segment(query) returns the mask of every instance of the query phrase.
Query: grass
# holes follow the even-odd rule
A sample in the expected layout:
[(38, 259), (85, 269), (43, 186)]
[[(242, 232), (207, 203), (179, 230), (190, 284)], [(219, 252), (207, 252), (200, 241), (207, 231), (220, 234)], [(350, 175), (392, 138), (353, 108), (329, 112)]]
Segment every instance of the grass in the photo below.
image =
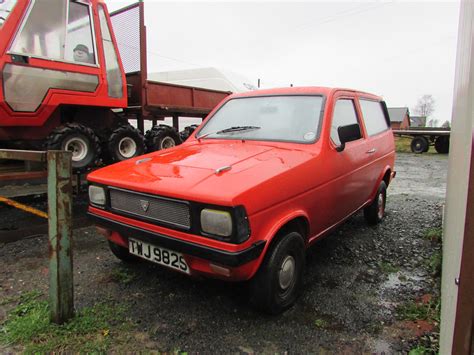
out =
[(428, 266), (432, 274), (432, 275), (436, 276), (441, 275), (442, 269), (442, 254), (441, 250), (436, 250), (432, 255), (428, 261)]
[(24, 352), (29, 353), (63, 352), (94, 353), (107, 351), (111, 344), (121, 340), (119, 333), (131, 329), (131, 323), (125, 319), (126, 307), (106, 302), (96, 304), (92, 307), (87, 307), (77, 312), (74, 318), (62, 325), (53, 324), (49, 320), (49, 307), (48, 302), (41, 300), (39, 291), (21, 295), (18, 304), (9, 314), (6, 321), (0, 328), (0, 343), (7, 345), (19, 345), (24, 347)]
[(433, 350), (420, 345), (414, 348), (409, 351), (408, 355), (419, 355), (432, 354), (433, 352)]
[(397, 307), (397, 317), (402, 320), (416, 321), (417, 320), (423, 320), (431, 322), (440, 322), (440, 301), (432, 301), (425, 303), (419, 303), (411, 301), (401, 305)]
[[(396, 152), (405, 153), (412, 153), (411, 148), (411, 144), (412, 138), (404, 137), (395, 137), (395, 146)], [(427, 153), (433, 153), (435, 152), (433, 147), (431, 145)], [(424, 153), (422, 154), (427, 154), (425, 153)]]
[(386, 261), (382, 261), (379, 265), (381, 271), (385, 274), (395, 273), (399, 271), (399, 268)]
[(111, 273), (111, 279), (116, 282), (124, 284), (129, 284), (135, 279), (135, 275), (132, 272), (132, 271), (123, 267), (118, 267), (120, 268), (113, 269)]
[(326, 320), (319, 318), (315, 320), (314, 323), (317, 328), (322, 329), (327, 328), (329, 324), (328, 323)]
[(441, 242), (442, 240), (442, 228), (440, 227), (436, 227), (434, 228), (428, 228), (425, 232), (423, 236), (424, 238), (425, 239), (437, 242)]

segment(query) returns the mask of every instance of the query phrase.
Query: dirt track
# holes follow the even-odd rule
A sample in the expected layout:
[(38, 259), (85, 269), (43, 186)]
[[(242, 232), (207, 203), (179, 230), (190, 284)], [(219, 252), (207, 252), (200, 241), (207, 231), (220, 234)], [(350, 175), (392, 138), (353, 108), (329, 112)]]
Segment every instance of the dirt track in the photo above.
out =
[[(281, 316), (271, 317), (257, 313), (247, 305), (245, 289), (242, 285), (209, 280), (194, 280), (150, 264), (123, 265), (109, 252), (106, 242), (91, 227), (75, 230), (75, 299), (77, 308), (92, 305), (102, 299), (116, 300), (130, 306), (130, 317), (136, 325), (133, 339), (124, 350), (148, 350), (202, 352), (229, 352), (302, 353), (326, 351), (337, 353), (386, 352), (409, 350), (412, 340), (420, 331), (419, 324), (396, 319), (396, 307), (405, 302), (429, 297), (437, 298), (439, 290), (439, 275), (433, 275), (429, 266), (430, 257), (441, 248), (439, 244), (424, 238), (427, 229), (440, 227), (446, 182), (447, 156), (399, 154), (396, 166), (397, 178), (389, 189), (386, 218), (381, 225), (374, 227), (366, 226), (361, 212), (354, 216), (329, 237), (318, 243), (308, 254), (303, 295), (297, 305)], [(30, 290), (40, 290), (47, 294), (47, 240), (44, 236), (0, 246), (0, 300)], [(10, 305), (0, 305), (0, 324), (4, 319)]]

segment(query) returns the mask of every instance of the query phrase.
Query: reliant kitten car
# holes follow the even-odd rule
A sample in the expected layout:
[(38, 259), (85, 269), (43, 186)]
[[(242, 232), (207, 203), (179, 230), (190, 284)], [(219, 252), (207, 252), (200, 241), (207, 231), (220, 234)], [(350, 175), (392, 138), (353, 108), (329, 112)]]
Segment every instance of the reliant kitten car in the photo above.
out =
[(109, 241), (112, 252), (123, 261), (139, 257), (189, 275), (204, 275), (231, 281), (250, 280), (252, 303), (271, 314), (282, 312), (294, 303), (301, 289), (306, 249), (361, 208), (368, 222), (376, 225), (384, 216), (387, 189), (394, 175), (394, 141), (385, 104), (380, 97), (353, 90), (309, 87), (265, 90), (230, 96), (215, 108), (188, 140), (182, 145), (135, 158), (95, 171), (88, 176), (90, 201), (89, 214)]

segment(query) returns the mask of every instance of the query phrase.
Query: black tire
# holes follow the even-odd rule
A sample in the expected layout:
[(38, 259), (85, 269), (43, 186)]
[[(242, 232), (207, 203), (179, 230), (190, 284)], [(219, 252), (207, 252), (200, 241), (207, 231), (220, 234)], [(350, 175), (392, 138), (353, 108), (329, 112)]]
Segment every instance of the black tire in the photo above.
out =
[[(302, 236), (297, 232), (290, 232), (277, 240), (268, 250), (263, 262), (256, 274), (250, 283), (251, 299), (251, 303), (258, 309), (270, 314), (279, 314), (292, 306), (296, 301), (301, 291), (305, 261), (305, 245)], [(286, 274), (282, 271), (286, 270)]]
[(80, 171), (93, 166), (97, 164), (101, 150), (99, 140), (98, 138), (91, 129), (83, 125), (75, 123), (70, 123), (60, 126), (53, 130), (46, 140), (46, 150), (68, 150), (73, 152), (72, 161), (72, 168), (76, 171)]
[(183, 131), (179, 133), (180, 138), (182, 142), (186, 141), (189, 137), (196, 129), (199, 126), (195, 124), (194, 124), (186, 127), (185, 127)]
[(381, 222), (385, 214), (386, 198), (386, 184), (383, 180), (380, 184), (375, 197), (370, 205), (364, 208), (364, 216), (368, 224), (375, 225)]
[(449, 149), (450, 139), (448, 136), (440, 136), (436, 138), (435, 143), (435, 150), (440, 154), (447, 154), (449, 153)]
[(428, 140), (424, 137), (422, 136), (418, 136), (420, 137), (415, 137), (412, 139), (411, 146), (411, 150), (413, 153), (420, 154), (424, 152), (427, 152), (429, 148), (429, 144)]
[(146, 149), (144, 138), (140, 131), (129, 124), (124, 124), (115, 129), (111, 134), (107, 144), (107, 160), (113, 162), (117, 162), (125, 160), (144, 154)]
[(108, 242), (111, 252), (119, 259), (127, 263), (131, 263), (139, 261), (139, 258), (134, 255), (130, 254), (130, 253), (127, 248), (125, 248), (119, 245), (114, 243), (109, 240)]
[(148, 153), (149, 152), (170, 148), (178, 145), (182, 143), (180, 138), (178, 134), (173, 127), (165, 125), (157, 125), (150, 130), (146, 132), (145, 139)]

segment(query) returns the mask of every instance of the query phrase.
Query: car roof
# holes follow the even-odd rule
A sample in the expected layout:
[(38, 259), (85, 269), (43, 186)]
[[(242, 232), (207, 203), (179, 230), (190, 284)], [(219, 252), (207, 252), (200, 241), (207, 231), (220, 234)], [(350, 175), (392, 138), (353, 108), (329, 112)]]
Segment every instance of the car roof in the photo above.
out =
[(278, 88), (258, 90), (251, 91), (243, 93), (233, 94), (228, 98), (247, 97), (261, 96), (282, 95), (320, 95), (329, 96), (333, 94), (338, 91), (351, 92), (381, 100), (379, 96), (361, 91), (345, 88), (316, 87), (294, 87)]

